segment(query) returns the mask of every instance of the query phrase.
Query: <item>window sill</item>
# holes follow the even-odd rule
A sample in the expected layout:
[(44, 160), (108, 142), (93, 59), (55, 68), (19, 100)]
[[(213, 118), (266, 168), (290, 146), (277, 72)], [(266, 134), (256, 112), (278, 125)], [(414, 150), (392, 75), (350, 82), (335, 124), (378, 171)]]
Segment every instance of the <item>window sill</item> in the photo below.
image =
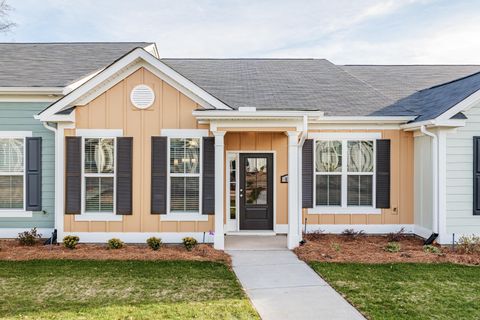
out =
[(209, 215), (205, 215), (198, 213), (192, 213), (190, 212), (186, 213), (176, 212), (174, 213), (169, 213), (165, 215), (161, 215), (161, 220), (164, 221), (208, 221)]
[(348, 208), (338, 207), (319, 206), (312, 208), (308, 209), (308, 214), (381, 214), (381, 209), (379, 209), (371, 207), (346, 207)]
[(33, 216), (33, 215), (32, 211), (16, 210), (0, 210), (0, 218), (29, 218)]
[(123, 220), (123, 216), (110, 213), (84, 213), (80, 215), (75, 215), (75, 221), (121, 221)]

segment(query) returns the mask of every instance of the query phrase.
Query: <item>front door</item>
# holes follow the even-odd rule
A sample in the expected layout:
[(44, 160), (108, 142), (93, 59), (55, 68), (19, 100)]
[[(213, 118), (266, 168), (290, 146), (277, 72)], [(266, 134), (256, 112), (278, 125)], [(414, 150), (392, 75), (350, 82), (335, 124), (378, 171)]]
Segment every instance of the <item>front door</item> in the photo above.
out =
[(239, 193), (240, 201), (240, 230), (273, 230), (273, 155), (269, 153), (244, 153), (240, 155), (240, 188)]

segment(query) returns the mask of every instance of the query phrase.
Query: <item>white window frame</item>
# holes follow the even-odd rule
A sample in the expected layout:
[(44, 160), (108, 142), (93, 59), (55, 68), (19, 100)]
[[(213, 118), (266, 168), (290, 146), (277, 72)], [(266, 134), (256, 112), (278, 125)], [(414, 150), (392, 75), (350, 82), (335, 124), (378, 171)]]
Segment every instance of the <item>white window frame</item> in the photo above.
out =
[[(309, 214), (381, 214), (381, 209), (375, 208), (376, 190), (376, 162), (373, 163), (373, 173), (353, 172), (348, 172), (348, 141), (373, 141), (373, 151), (374, 159), (376, 159), (376, 140), (381, 138), (381, 133), (377, 132), (372, 132), (368, 133), (317, 133), (309, 134), (308, 137), (314, 140), (314, 150), (313, 154), (314, 176), (313, 191), (315, 206), (307, 210)], [(327, 172), (317, 173), (316, 168), (316, 145), (317, 141), (340, 141), (342, 145), (342, 172)], [(341, 206), (316, 206), (316, 179), (317, 175), (341, 175)], [(347, 206), (348, 182), (348, 175), (368, 175), (372, 176), (372, 206)]]
[(23, 139), (23, 146), (24, 150), (23, 155), (23, 169), (22, 173), (0, 173), (0, 175), (6, 175), (10, 176), (15, 175), (23, 175), (23, 208), (14, 209), (6, 208), (0, 208), (0, 218), (8, 218), (12, 217), (17, 218), (21, 217), (24, 218), (32, 217), (33, 215), (32, 211), (26, 211), (26, 174), (25, 170), (26, 160), (26, 137), (32, 137), (32, 131), (0, 131), (0, 139)]
[[(123, 137), (123, 130), (119, 129), (76, 129), (76, 135), (82, 137), (81, 150), (81, 215), (75, 215), (75, 221), (123, 221), (123, 215), (116, 215), (116, 188), (117, 158), (116, 154), (117, 148), (117, 137)], [(114, 139), (114, 171), (113, 176), (114, 180), (113, 184), (114, 188), (113, 195), (113, 212), (85, 212), (85, 202), (86, 188), (85, 177), (111, 177), (113, 174), (87, 174), (84, 172), (85, 162), (85, 139), (91, 139), (89, 138), (100, 139), (104, 138), (109, 139)]]
[[(208, 137), (208, 130), (204, 129), (163, 129), (161, 132), (161, 136), (167, 137), (167, 210), (167, 214), (161, 216), (161, 220), (166, 221), (208, 221), (209, 216), (202, 214), (202, 198), (203, 192), (202, 188), (203, 172), (203, 137)], [(179, 173), (171, 173), (170, 162), (170, 139), (179, 138), (186, 139), (197, 138), (200, 140), (199, 149), (199, 154), (200, 162), (199, 173), (191, 174)], [(199, 177), (199, 208), (198, 212), (171, 212), (170, 208), (171, 196), (171, 177), (176, 177)]]

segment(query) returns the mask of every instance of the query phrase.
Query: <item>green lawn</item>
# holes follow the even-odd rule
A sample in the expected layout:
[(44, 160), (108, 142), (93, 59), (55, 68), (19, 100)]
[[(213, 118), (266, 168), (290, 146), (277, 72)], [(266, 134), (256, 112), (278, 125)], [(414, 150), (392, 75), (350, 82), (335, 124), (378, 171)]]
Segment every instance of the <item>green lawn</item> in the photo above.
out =
[(480, 267), (466, 266), (450, 264), (386, 264), (328, 263), (310, 262), (311, 267), (316, 271), (363, 313), (372, 319), (480, 319)]
[(177, 261), (92, 261), (38, 260), (20, 262), (0, 261), (0, 318), (7, 319), (151, 319), (257, 319), (258, 316), (243, 292), (234, 274), (224, 264), (211, 262)]

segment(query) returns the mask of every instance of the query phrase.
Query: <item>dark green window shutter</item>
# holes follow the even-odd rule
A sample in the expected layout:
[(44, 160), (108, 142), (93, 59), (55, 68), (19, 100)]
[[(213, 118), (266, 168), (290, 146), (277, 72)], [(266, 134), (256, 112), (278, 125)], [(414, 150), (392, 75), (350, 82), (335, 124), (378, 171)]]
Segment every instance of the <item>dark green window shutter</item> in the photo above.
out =
[(314, 180), (314, 165), (313, 161), (314, 157), (314, 139), (305, 139), (302, 150), (302, 208), (313, 208), (314, 204), (313, 186)]
[(202, 184), (202, 214), (214, 214), (215, 210), (215, 147), (214, 145), (215, 141), (215, 137), (203, 137), (203, 161)]
[(390, 139), (380, 139), (376, 141), (376, 208), (390, 208), (390, 161), (391, 155), (390, 148)]
[(167, 214), (167, 170), (168, 166), (167, 162), (168, 156), (168, 149), (167, 151), (168, 142), (167, 137), (160, 137), (156, 136), (152, 138), (151, 155), (151, 214)]
[(132, 180), (133, 158), (133, 137), (118, 137), (116, 146), (117, 148), (116, 155), (117, 159), (116, 182), (116, 214), (121, 215), (131, 215), (133, 210), (132, 205)]
[(480, 137), (476, 135), (473, 139), (473, 196), (473, 215), (480, 215)]
[(66, 193), (65, 214), (81, 214), (81, 167), (82, 141), (81, 137), (66, 137)]
[(31, 211), (42, 211), (42, 141), (42, 137), (28, 137), (26, 140), (26, 160), (25, 164), (26, 184), (26, 210)]

